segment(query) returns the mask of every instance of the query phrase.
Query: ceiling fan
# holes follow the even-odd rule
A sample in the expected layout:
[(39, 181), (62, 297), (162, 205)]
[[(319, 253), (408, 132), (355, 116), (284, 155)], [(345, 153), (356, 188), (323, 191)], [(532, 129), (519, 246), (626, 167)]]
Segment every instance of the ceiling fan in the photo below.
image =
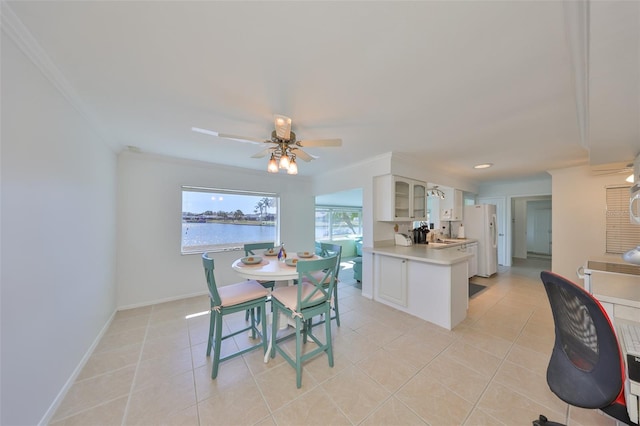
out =
[(313, 147), (337, 147), (342, 145), (342, 139), (297, 140), (296, 135), (291, 129), (291, 118), (281, 115), (275, 115), (274, 119), (275, 123), (270, 139), (260, 139), (221, 133), (214, 131), (196, 127), (192, 127), (192, 131), (205, 134), (236, 141), (255, 144), (268, 144), (265, 148), (253, 155), (252, 158), (261, 158), (271, 154), (267, 170), (272, 173), (276, 173), (281, 169), (286, 169), (288, 174), (297, 174), (297, 166), (296, 159), (299, 158), (307, 162), (319, 158), (302, 150), (302, 148)]
[(613, 163), (601, 165), (591, 166), (591, 172), (596, 176), (600, 176), (620, 174), (627, 176), (627, 182), (633, 183), (634, 165), (633, 163), (621, 162)]

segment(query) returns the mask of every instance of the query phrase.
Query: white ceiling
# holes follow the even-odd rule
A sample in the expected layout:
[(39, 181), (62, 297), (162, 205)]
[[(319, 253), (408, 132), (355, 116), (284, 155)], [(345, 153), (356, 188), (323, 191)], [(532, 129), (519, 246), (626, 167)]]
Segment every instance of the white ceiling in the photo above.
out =
[[(301, 175), (319, 173), (393, 150), (425, 164), (434, 164), (454, 176), (478, 181), (532, 176), (553, 168), (633, 160), (640, 151), (640, 3), (635, 1), (591, 3), (589, 45), (584, 38), (566, 38), (570, 34), (562, 2), (549, 1), (363, 2), (250, 2), (8, 1), (3, 3), (3, 33), (17, 34), (68, 95), (116, 150), (132, 146), (146, 152), (265, 170), (267, 159), (250, 159), (261, 147), (190, 132), (192, 126), (251, 137), (268, 138), (273, 127), (273, 113), (293, 117), (293, 129), (300, 139), (343, 138), (342, 148), (308, 148), (319, 160), (299, 165)], [(588, 139), (580, 141), (579, 112), (587, 111)], [(491, 170), (475, 171), (471, 166), (484, 161), (496, 164)], [(580, 66), (580, 49), (588, 46), (589, 66)], [(585, 74), (589, 79), (588, 87), (579, 85)]]

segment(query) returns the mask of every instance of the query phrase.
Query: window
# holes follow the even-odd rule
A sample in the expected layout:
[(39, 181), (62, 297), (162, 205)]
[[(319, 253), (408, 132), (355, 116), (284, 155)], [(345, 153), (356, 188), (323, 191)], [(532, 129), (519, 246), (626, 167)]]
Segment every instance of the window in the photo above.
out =
[(315, 215), (316, 220), (315, 231), (315, 236), (316, 240), (325, 241), (329, 241), (352, 238), (362, 236), (362, 209), (351, 207), (338, 207), (316, 206)]
[(278, 220), (279, 198), (276, 194), (182, 186), (182, 226), (181, 249), (182, 254), (239, 249), (247, 242), (278, 242)]
[(615, 254), (621, 254), (637, 246), (640, 239), (640, 225), (631, 222), (629, 207), (630, 195), (629, 186), (606, 187), (606, 253)]

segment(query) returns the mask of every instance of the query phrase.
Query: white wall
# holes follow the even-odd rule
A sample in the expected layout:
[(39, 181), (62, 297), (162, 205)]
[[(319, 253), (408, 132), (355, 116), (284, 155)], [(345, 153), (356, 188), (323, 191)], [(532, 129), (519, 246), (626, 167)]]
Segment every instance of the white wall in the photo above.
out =
[(8, 37), (3, 34), (1, 50), (2, 73), (1, 78), (2, 119), (1, 134), (1, 209), (1, 334), (2, 338), (1, 379), (1, 425), (33, 425), (46, 420), (61, 391), (76, 374), (76, 370), (115, 311), (116, 156), (92, 131), (78, 112)]
[(497, 196), (512, 197), (519, 197), (537, 195), (550, 195), (552, 190), (552, 184), (550, 175), (544, 175), (528, 179), (502, 181), (498, 181), (483, 183), (478, 186), (478, 197), (493, 197)]
[[(505, 235), (503, 240), (505, 244), (506, 265), (511, 265), (511, 257), (519, 257), (526, 258), (526, 204), (523, 197), (532, 197), (546, 195), (551, 195), (552, 191), (551, 175), (544, 174), (533, 178), (518, 180), (486, 182), (479, 185), (476, 199), (487, 198), (504, 198), (506, 208), (504, 222), (506, 225), (504, 231)], [(515, 202), (512, 202), (515, 197)]]
[[(281, 238), (289, 251), (312, 250), (314, 246), (315, 222), (315, 200), (310, 179), (302, 176), (272, 175), (265, 172), (214, 165), (209, 163), (189, 161), (125, 151), (118, 156), (118, 235), (117, 258), (118, 307), (121, 309), (206, 293), (201, 255), (184, 255), (180, 254), (181, 234), (181, 189), (183, 185), (228, 189), (274, 192), (279, 193), (281, 198)], [(217, 284), (222, 285), (238, 282), (239, 278), (229, 265), (243, 254), (239, 251), (212, 253), (215, 261)]]
[[(392, 225), (374, 222), (373, 215), (373, 176), (390, 173), (390, 162), (391, 154), (389, 153), (355, 164), (350, 167), (317, 176), (314, 182), (314, 193), (319, 194), (337, 192), (354, 188), (362, 188), (363, 192), (362, 206), (363, 232), (363, 247), (372, 247), (375, 241), (379, 239), (381, 235), (386, 235), (390, 232), (393, 239)], [(363, 255), (362, 286), (362, 295), (369, 298), (373, 297), (373, 263), (370, 255), (366, 251)]]
[[(584, 265), (585, 261), (592, 257), (605, 256), (606, 222), (606, 186), (624, 183), (626, 176), (619, 174), (614, 174), (606, 176), (592, 176), (587, 167), (576, 167), (552, 171), (553, 188), (552, 211), (553, 244), (552, 267), (553, 271), (571, 280), (581, 283), (576, 276), (576, 269)], [(618, 260), (619, 256), (609, 255)]]

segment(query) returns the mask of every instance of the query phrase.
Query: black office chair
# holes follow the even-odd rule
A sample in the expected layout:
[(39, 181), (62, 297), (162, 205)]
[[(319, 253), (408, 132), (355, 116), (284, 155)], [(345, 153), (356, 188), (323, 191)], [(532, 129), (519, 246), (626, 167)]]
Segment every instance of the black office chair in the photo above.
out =
[[(628, 415), (624, 394), (624, 385), (626, 374), (624, 363), (615, 332), (608, 316), (599, 302), (582, 288), (553, 272), (543, 271), (541, 276), (552, 310), (555, 328), (555, 342), (547, 370), (547, 382), (552, 392), (562, 400), (570, 405), (590, 409), (598, 409), (617, 420), (629, 425), (634, 425)], [(559, 423), (548, 421), (542, 414), (539, 419), (533, 421), (533, 425), (559, 425)], [(568, 422), (569, 408), (568, 406), (565, 422)]]

